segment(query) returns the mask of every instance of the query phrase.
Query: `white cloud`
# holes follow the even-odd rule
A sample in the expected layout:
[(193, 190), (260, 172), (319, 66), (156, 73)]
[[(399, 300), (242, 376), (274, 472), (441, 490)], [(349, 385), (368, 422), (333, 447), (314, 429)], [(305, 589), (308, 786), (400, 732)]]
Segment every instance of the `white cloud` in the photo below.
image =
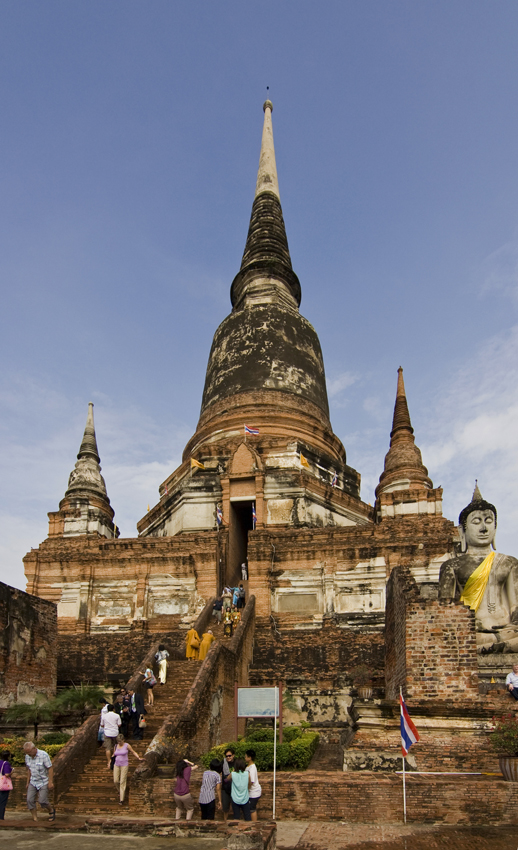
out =
[(506, 243), (486, 258), (483, 268), (484, 278), (483, 291), (497, 290), (514, 297), (518, 297), (518, 236), (515, 237)]
[(436, 413), (434, 420), (421, 444), (424, 460), (436, 484), (444, 486), (445, 513), (456, 520), (460, 511), (469, 501), (477, 478), (484, 497), (495, 504), (499, 513), (499, 545), (505, 544), (511, 554), (518, 555), (518, 500), (516, 495), (518, 476), (518, 325), (510, 330), (494, 336), (481, 346), (477, 355), (454, 374), (444, 392), (438, 392), (432, 406)]
[(334, 399), (342, 393), (346, 389), (354, 384), (358, 380), (358, 376), (353, 373), (346, 371), (333, 378), (327, 378), (327, 388), (330, 399)]

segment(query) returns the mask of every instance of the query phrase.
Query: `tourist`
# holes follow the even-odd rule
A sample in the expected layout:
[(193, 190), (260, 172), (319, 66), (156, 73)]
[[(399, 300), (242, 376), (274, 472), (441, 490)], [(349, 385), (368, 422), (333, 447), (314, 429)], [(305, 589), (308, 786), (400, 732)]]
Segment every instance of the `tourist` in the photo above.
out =
[(167, 659), (169, 658), (169, 654), (164, 645), (160, 643), (158, 651), (155, 655), (155, 659), (157, 662), (159, 667), (158, 674), (158, 679), (161, 685), (165, 685), (166, 681), (167, 673)]
[(200, 790), (199, 801), (202, 820), (214, 820), (216, 808), (216, 796), (219, 808), (221, 805), (221, 777), (222, 763), (217, 759), (213, 759), (210, 764), (210, 769), (204, 771)]
[(153, 706), (154, 700), (153, 689), (157, 682), (152, 669), (149, 666), (145, 671), (141, 671), (144, 677), (143, 682), (144, 687), (147, 689), (147, 701), (148, 707)]
[(130, 708), (130, 698), (125, 688), (120, 692), (117, 696), (114, 706), (114, 711), (119, 715), (121, 722), (120, 731), (125, 738), (129, 736)]
[(237, 602), (237, 609), (241, 609), (245, 607), (246, 592), (242, 583), (240, 583), (239, 588), (239, 592)]
[(187, 633), (186, 638), (186, 658), (192, 661), (197, 660), (199, 651), (200, 641), (199, 635), (195, 629), (193, 624)]
[(145, 716), (146, 712), (142, 695), (134, 690), (135, 689), (128, 688), (128, 694), (130, 702), (130, 716), (132, 727), (133, 738), (136, 740), (143, 740), (144, 728), (140, 724), (143, 719), (145, 722)]
[(215, 638), (211, 629), (208, 629), (207, 632), (202, 635), (202, 639), (199, 650), (198, 660), (204, 660), (211, 645)]
[(514, 664), (512, 670), (506, 677), (506, 685), (512, 697), (518, 700), (518, 664)]
[(246, 770), (246, 765), (245, 760), (241, 758), (236, 758), (234, 765), (234, 770), (231, 774), (231, 792), (232, 806), (234, 819), (239, 820), (241, 812), (245, 821), (251, 821), (251, 813), (249, 795), (249, 790), (251, 786), (251, 779), (250, 775)]
[(257, 807), (262, 791), (258, 778), (258, 772), (255, 763), (256, 753), (254, 749), (250, 749), (245, 752), (246, 769), (250, 776), (251, 784), (249, 792), (250, 804), (250, 808), (252, 821), (257, 821)]
[(0, 820), (4, 820), (5, 811), (10, 792), (13, 788), (12, 781), (12, 773), (13, 769), (10, 763), (11, 753), (7, 750), (0, 752)]
[(225, 751), (222, 772), (222, 780), (221, 795), (223, 815), (225, 821), (226, 821), (229, 813), (231, 802), (231, 773), (234, 769), (235, 752), (233, 747), (227, 747)]
[(248, 570), (247, 566), (245, 562), (244, 561), (241, 565), (241, 573), (242, 581), (247, 581), (248, 579)]
[(231, 609), (227, 608), (224, 613), (223, 628), (223, 635), (226, 637), (232, 637), (233, 631), (233, 621)]
[(232, 606), (231, 613), (233, 625), (233, 629), (236, 629), (239, 624), (241, 620), (241, 614), (237, 607), (236, 606)]
[(101, 716), (101, 724), (104, 734), (104, 745), (106, 753), (107, 763), (107, 769), (110, 770), (110, 763), (113, 749), (114, 749), (121, 724), (121, 717), (114, 711), (114, 707), (112, 704), (108, 704), (106, 713)]
[(98, 734), (98, 740), (99, 746), (102, 746), (104, 739), (104, 731), (101, 722), (103, 717), (106, 713), (108, 709), (107, 708), (108, 703), (106, 699), (102, 698), (98, 701), (102, 705), (99, 723)]
[(232, 604), (232, 592), (229, 587), (225, 587), (222, 594), (223, 610), (223, 614), (228, 609), (230, 609)]
[(213, 608), (212, 614), (217, 620), (217, 622), (221, 624), (222, 618), (222, 614), (223, 602), (222, 597), (218, 597), (214, 603)]
[(186, 820), (191, 820), (193, 815), (194, 807), (194, 802), (189, 787), (191, 772), (198, 767), (185, 758), (177, 762), (176, 769), (176, 782), (174, 790), (174, 798), (176, 805), (176, 820), (181, 819), (184, 808), (186, 815)]
[(239, 597), (239, 587), (234, 587), (236, 588), (232, 588), (232, 607), (237, 607), (237, 605)]
[(113, 776), (114, 784), (119, 787), (119, 804), (123, 805), (126, 790), (129, 761), (129, 751), (141, 762), (142, 759), (125, 740), (124, 735), (119, 734), (114, 752), (114, 759)]
[(49, 756), (45, 751), (37, 749), (33, 742), (25, 742), (23, 748), (25, 755), (25, 763), (27, 770), (27, 805), (32, 817), (33, 821), (37, 821), (37, 813), (36, 800), (41, 806), (49, 812), (49, 822), (55, 821), (56, 813), (55, 809), (49, 801), (48, 792), (54, 790), (53, 773), (53, 767)]

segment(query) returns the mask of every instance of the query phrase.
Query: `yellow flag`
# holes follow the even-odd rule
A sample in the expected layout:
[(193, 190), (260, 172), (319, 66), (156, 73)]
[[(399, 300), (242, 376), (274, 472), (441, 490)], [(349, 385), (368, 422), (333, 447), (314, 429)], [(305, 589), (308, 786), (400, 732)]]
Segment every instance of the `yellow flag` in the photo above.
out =
[(147, 510), (149, 513), (150, 507), (149, 502), (147, 506)]
[(302, 453), (301, 451), (300, 453), (300, 460), (301, 466), (306, 467), (304, 468), (310, 469), (310, 466), (307, 460)]
[(464, 587), (460, 600), (467, 606), (473, 610), (477, 611), (481, 603), (486, 588), (494, 558), (496, 553), (492, 551), (474, 571), (468, 579)]
[(197, 468), (201, 469), (205, 469), (205, 468), (204, 464), (200, 462), (193, 458), (191, 458), (191, 470)]

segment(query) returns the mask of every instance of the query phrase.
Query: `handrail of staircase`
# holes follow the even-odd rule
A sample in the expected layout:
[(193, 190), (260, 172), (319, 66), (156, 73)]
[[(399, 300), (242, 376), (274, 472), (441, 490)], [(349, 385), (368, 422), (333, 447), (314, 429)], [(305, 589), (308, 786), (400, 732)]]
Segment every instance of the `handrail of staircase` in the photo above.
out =
[[(59, 753), (53, 761), (54, 773), (54, 801), (59, 800), (69, 789), (97, 751), (98, 746), (97, 735), (100, 717), (97, 713), (86, 719)], [(162, 637), (148, 652), (126, 684), (126, 688), (138, 691), (142, 688), (143, 675), (141, 671), (147, 667), (152, 667), (159, 644), (163, 642)], [(211, 619), (214, 597), (204, 607), (195, 622), (195, 628), (203, 630)], [(173, 651), (179, 657), (183, 657), (183, 653)]]
[(233, 656), (234, 664), (239, 660), (245, 663), (241, 651), (248, 630), (254, 627), (255, 597), (251, 596), (243, 611), (242, 618), (231, 640), (224, 644), (219, 641), (213, 642), (192, 684), (181, 708), (177, 714), (167, 716), (149, 746), (142, 760), (136, 768), (132, 781), (149, 779), (156, 774), (159, 762), (168, 761), (175, 752), (185, 754), (196, 731), (197, 725), (203, 721), (203, 713), (200, 706), (202, 702), (206, 702), (206, 694), (214, 678), (220, 658), (225, 662), (225, 656)]

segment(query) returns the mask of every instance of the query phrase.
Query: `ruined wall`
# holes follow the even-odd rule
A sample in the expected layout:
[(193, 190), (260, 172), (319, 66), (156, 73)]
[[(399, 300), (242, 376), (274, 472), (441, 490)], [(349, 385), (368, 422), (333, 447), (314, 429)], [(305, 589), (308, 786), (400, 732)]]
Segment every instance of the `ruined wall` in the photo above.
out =
[(58, 654), (57, 677), (60, 684), (67, 684), (85, 682), (98, 684), (124, 682), (128, 680), (145, 655), (158, 643), (163, 643), (171, 654), (178, 652), (183, 657), (185, 653), (184, 646), (186, 629), (155, 633), (136, 629), (120, 634), (92, 633), (86, 637), (82, 635), (62, 634), (58, 635)]
[(419, 583), (437, 581), (441, 561), (447, 558), (452, 545), (453, 524), (442, 517), (412, 515), (385, 519), (377, 525), (343, 527), (264, 529), (249, 534), (249, 588), (256, 597), (258, 615), (298, 613), (321, 616), (326, 613), (385, 615), (385, 583), (395, 566), (407, 566)]
[[(291, 819), (323, 821), (337, 820), (355, 823), (403, 823), (403, 795), (400, 775), (352, 774), (309, 770), (304, 772), (276, 772), (276, 817), (281, 820)], [(407, 823), (445, 823), (450, 825), (497, 824), (518, 824), (518, 783), (500, 781), (494, 777), (471, 777), (469, 782), (459, 782), (458, 778), (413, 776), (407, 779)], [(148, 815), (152, 813), (158, 817), (174, 817), (174, 802), (172, 792), (175, 780), (158, 777), (131, 789), (131, 810), (136, 815)], [(261, 773), (259, 778), (263, 791), (258, 811), (260, 820), (271, 819), (273, 778), (271, 773)], [(197, 772), (191, 777), (191, 792), (197, 800), (201, 778)]]
[(105, 540), (91, 537), (49, 538), (24, 558), (28, 587), (30, 591), (57, 604), (59, 631), (69, 633), (88, 633), (99, 631), (129, 630), (135, 621), (143, 627), (159, 632), (176, 628), (182, 620), (197, 615), (207, 599), (213, 596), (216, 588), (219, 552), (218, 537), (216, 531), (169, 538)]
[(391, 576), (387, 610), (386, 655), (386, 695), (388, 699), (398, 697), (400, 685), (408, 697), (417, 699), (466, 701), (479, 699), (479, 687), (474, 613), (461, 603), (443, 603), (433, 599), (422, 598), (418, 588), (407, 570), (395, 569)]
[(7, 707), (17, 702), (32, 703), (38, 693), (50, 698), (55, 695), (56, 685), (57, 625), (56, 606), (46, 601), (0, 582), (0, 707)]

